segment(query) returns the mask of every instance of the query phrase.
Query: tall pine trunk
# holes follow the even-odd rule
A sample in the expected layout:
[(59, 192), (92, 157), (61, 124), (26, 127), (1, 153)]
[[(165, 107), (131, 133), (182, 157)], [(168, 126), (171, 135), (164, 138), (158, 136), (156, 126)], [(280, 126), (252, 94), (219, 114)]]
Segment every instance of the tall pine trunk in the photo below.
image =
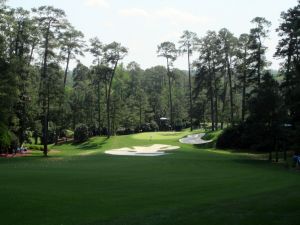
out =
[(100, 90), (101, 92), (100, 86), (100, 82), (98, 82), (97, 87), (97, 94), (98, 100), (97, 98), (98, 110), (98, 128), (99, 136), (101, 136), (101, 101), (100, 103), (101, 98), (100, 93), (101, 95)]
[(190, 119), (191, 131), (193, 131), (193, 124), (192, 111), (193, 107), (192, 103), (193, 105), (192, 100), (192, 86), (191, 75), (190, 60), (190, 47), (188, 44), (188, 67), (189, 83), (189, 97), (190, 107), (190, 111), (189, 116), (190, 114)]
[(172, 131), (174, 126), (173, 121), (174, 123), (173, 118), (173, 108), (172, 93), (171, 77), (171, 74), (169, 64), (168, 57), (167, 60), (167, 70), (168, 76), (167, 74), (168, 78), (169, 94), (170, 111), (170, 119), (171, 125)]
[(43, 114), (43, 124), (42, 122), (43, 128), (43, 142), (44, 148), (43, 152), (45, 157), (47, 157), (48, 153), (48, 120), (49, 92), (49, 87), (47, 73), (47, 67), (48, 55), (49, 39), (50, 27), (50, 23), (48, 26), (46, 35), (45, 40), (45, 49), (43, 66), (42, 75), (42, 81), (43, 83), (42, 88), (44, 89), (46, 85), (47, 89), (42, 91), (47, 93), (46, 94), (46, 96), (44, 92), (43, 95), (42, 106)]
[(246, 95), (247, 79), (247, 70), (246, 66), (247, 54), (247, 48), (245, 48), (244, 53), (243, 71), (243, 76), (242, 83), (243, 81), (242, 87), (243, 91), (242, 89), (242, 122), (246, 121), (245, 120), (246, 108)]
[(212, 77), (211, 70), (209, 67), (209, 96), (210, 100), (211, 112), (211, 119), (212, 131), (215, 131), (215, 118), (214, 101), (214, 93), (213, 86), (212, 81), (213, 83)]
[(227, 65), (227, 69), (229, 84), (230, 100), (230, 121), (232, 126), (234, 122), (234, 117), (233, 106), (234, 108), (233, 99), (233, 93), (232, 76), (232, 72), (230, 66), (230, 62), (228, 54), (226, 56)]
[(224, 88), (222, 98), (222, 114), (221, 129), (223, 129), (224, 128), (225, 118), (226, 103), (227, 91), (228, 82), (227, 81), (226, 74), (223, 70), (224, 74), (224, 79), (223, 77), (224, 83)]
[(257, 73), (258, 79), (257, 77), (258, 81), (258, 87), (260, 86), (261, 82), (261, 63), (262, 65), (261, 59), (262, 61), (261, 56), (261, 46), (262, 48), (261, 44), (262, 45), (259, 37), (260, 44), (259, 42), (258, 53), (258, 62), (257, 69)]
[(214, 86), (214, 90), (215, 106), (215, 129), (218, 130), (219, 121), (218, 108), (218, 99), (217, 82), (215, 68), (214, 66), (212, 73), (213, 71), (213, 78)]
[(110, 112), (111, 96), (111, 92), (113, 79), (115, 74), (118, 63), (118, 59), (116, 62), (113, 70), (111, 76), (109, 83), (108, 91), (107, 96), (107, 137), (110, 138), (111, 136), (111, 129)]

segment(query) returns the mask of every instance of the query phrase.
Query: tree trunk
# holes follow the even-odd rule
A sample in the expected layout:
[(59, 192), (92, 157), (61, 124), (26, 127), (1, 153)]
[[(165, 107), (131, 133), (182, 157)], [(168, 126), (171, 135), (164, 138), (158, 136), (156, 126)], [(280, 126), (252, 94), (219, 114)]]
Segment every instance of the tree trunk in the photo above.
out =
[(284, 142), (283, 146), (284, 156), (284, 161), (287, 161), (287, 150), (285, 142)]
[(214, 90), (215, 106), (215, 129), (218, 130), (219, 121), (218, 110), (218, 98), (217, 83), (215, 70), (215, 66), (213, 69), (213, 74), (214, 86)]
[(140, 97), (139, 106), (139, 132), (140, 132), (142, 128), (141, 129), (142, 123), (142, 104), (141, 99)]
[(233, 105), (233, 98), (232, 81), (232, 72), (230, 66), (229, 57), (230, 56), (226, 55), (227, 66), (227, 70), (229, 82), (230, 100), (230, 121), (232, 126), (234, 121)]
[(210, 97), (211, 107), (211, 117), (212, 131), (216, 130), (215, 129), (215, 123), (214, 119), (215, 121), (214, 108), (214, 102), (213, 98), (212, 87), (210, 87), (210, 92), (209, 90), (210, 94), (209, 92)]
[(225, 114), (226, 104), (227, 88), (227, 83), (226, 74), (223, 70), (224, 74), (224, 89), (222, 99), (222, 116), (221, 129), (225, 128), (224, 127)]
[(216, 130), (215, 129), (215, 118), (214, 111), (215, 113), (214, 108), (214, 94), (212, 82), (211, 71), (210, 66), (209, 69), (209, 94), (211, 109), (211, 119), (212, 131)]
[(36, 146), (38, 143), (38, 134), (36, 130), (34, 133), (34, 142)]
[(259, 42), (258, 53), (258, 65), (257, 72), (258, 74), (257, 73), (258, 79), (258, 87), (260, 86), (261, 82), (261, 42), (259, 37), (260, 44)]
[(58, 138), (60, 135), (61, 137), (61, 132), (60, 132), (63, 126), (64, 120), (63, 122), (64, 109), (64, 105), (63, 107), (64, 102), (65, 90), (67, 78), (69, 67), (69, 65), (71, 52), (69, 49), (66, 63), (66, 67), (64, 73), (63, 93), (62, 97), (59, 102), (59, 112), (61, 113), (60, 117), (59, 115), (58, 126), (56, 130), (57, 135), (56, 142)]
[(98, 128), (99, 136), (101, 136), (101, 104), (100, 99), (101, 101), (100, 97), (101, 99), (100, 93), (101, 95), (100, 90), (100, 83), (98, 82), (97, 86), (97, 90), (98, 102), (97, 100), (98, 106)]
[(192, 110), (193, 109), (192, 102), (192, 88), (191, 75), (190, 60), (190, 47), (188, 43), (188, 67), (189, 83), (189, 96), (190, 100), (189, 98), (190, 104), (190, 119), (191, 131), (193, 131), (193, 125)]
[[(50, 25), (50, 23), (48, 26), (46, 35), (45, 40), (45, 49), (43, 67), (42, 78), (43, 86), (42, 84), (43, 89), (46, 85), (47, 87), (47, 95), (46, 97), (44, 92), (42, 103), (43, 113), (43, 142), (44, 148), (43, 152), (45, 157), (49, 156), (48, 155), (48, 113), (49, 97), (48, 93), (49, 87), (47, 73), (47, 66), (49, 41)], [(48, 103), (47, 101), (48, 99)]]
[(34, 42), (33, 41), (32, 46), (30, 52), (30, 54), (27, 65), (30, 66), (31, 62), (33, 58), (33, 53), (36, 46), (36, 43)]
[(118, 64), (118, 59), (115, 64), (115, 66), (113, 70), (109, 84), (109, 86), (107, 96), (107, 137), (110, 138), (111, 136), (111, 131), (110, 124), (111, 126), (110, 119), (110, 108), (111, 92), (112, 84), (116, 69)]
[(244, 54), (243, 71), (243, 82), (242, 99), (242, 122), (246, 121), (245, 120), (246, 108), (246, 95), (247, 79), (247, 75), (246, 62), (247, 49), (245, 48)]
[(173, 131), (173, 125), (174, 127), (173, 120), (173, 109), (172, 94), (171, 78), (171, 74), (169, 64), (168, 57), (167, 60), (167, 69), (168, 77), (169, 91), (169, 95), (170, 111), (170, 117), (171, 127)]
[(68, 50), (68, 53), (66, 66), (64, 76), (64, 89), (66, 86), (67, 77), (68, 73), (69, 65), (70, 60), (71, 52), (72, 51)]
[[(276, 134), (274, 136), (274, 146), (273, 147), (275, 151), (275, 159), (278, 164), (279, 158), (279, 154), (278, 149), (279, 151), (278, 147), (278, 143), (277, 138), (278, 138)], [(273, 129), (274, 131), (274, 128)]]
[(272, 162), (272, 150), (270, 148), (269, 155), (269, 161)]

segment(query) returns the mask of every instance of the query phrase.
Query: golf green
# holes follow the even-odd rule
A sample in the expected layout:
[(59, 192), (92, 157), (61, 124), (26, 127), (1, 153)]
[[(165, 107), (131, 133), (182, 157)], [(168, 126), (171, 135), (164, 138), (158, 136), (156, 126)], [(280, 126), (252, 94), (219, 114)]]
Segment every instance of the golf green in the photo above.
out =
[[(182, 144), (177, 140), (190, 133), (186, 132), (170, 133), (149, 133), (126, 136), (113, 137), (109, 140), (104, 138), (93, 138), (89, 142), (78, 145), (67, 144), (59, 146), (53, 146), (48, 158), (42, 157), (42, 152), (34, 152), (31, 156), (19, 158), (0, 159), (0, 224), (5, 225), (200, 225), (220, 224), (227, 225), (241, 224), (246, 225), (295, 225), (300, 224), (300, 174), (296, 171), (288, 169), (281, 165), (270, 163), (250, 154), (225, 152), (212, 149)], [(123, 147), (142, 146), (149, 146), (153, 144), (165, 144), (182, 147), (170, 154), (157, 157), (112, 156), (104, 154), (105, 150)]]

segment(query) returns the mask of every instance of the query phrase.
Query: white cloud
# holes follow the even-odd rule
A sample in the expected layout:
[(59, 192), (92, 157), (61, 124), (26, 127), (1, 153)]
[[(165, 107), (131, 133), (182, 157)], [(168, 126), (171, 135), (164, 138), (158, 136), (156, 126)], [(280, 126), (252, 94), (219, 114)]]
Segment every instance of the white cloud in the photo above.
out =
[(85, 0), (85, 4), (88, 6), (93, 7), (104, 8), (108, 8), (109, 6), (109, 4), (107, 0)]
[(183, 24), (188, 24), (186, 23), (193, 24), (204, 24), (208, 22), (209, 20), (208, 18), (195, 15), (189, 12), (180, 10), (173, 8), (167, 8), (151, 11), (147, 11), (143, 9), (137, 8), (129, 8), (127, 9), (123, 9), (119, 10), (119, 15), (126, 17), (142, 17), (155, 20), (165, 20), (169, 22)]
[(160, 18), (164, 18), (174, 22), (183, 23), (187, 23), (202, 24), (207, 22), (209, 20), (206, 18), (195, 15), (189, 12), (183, 11), (173, 8), (167, 8), (165, 9), (157, 10), (155, 13), (156, 16)]
[(136, 8), (133, 8), (129, 9), (121, 9), (119, 12), (120, 15), (128, 17), (149, 17), (150, 15), (147, 11), (142, 9)]

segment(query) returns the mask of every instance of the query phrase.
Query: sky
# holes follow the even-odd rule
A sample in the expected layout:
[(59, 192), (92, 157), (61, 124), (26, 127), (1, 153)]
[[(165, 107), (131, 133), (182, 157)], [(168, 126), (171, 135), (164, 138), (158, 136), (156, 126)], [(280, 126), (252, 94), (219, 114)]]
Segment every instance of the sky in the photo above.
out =
[[(238, 36), (243, 33), (249, 33), (252, 26), (250, 21), (257, 16), (264, 17), (273, 23), (270, 32), (270, 37), (265, 40), (265, 45), (269, 48), (267, 54), (268, 60), (272, 62), (271, 69), (278, 69), (280, 61), (273, 58), (274, 52), (279, 39), (275, 31), (280, 22), (280, 13), (298, 4), (296, 0), (8, 0), (8, 4), (12, 7), (21, 7), (29, 9), (43, 5), (51, 5), (57, 8), (63, 9), (66, 13), (68, 19), (75, 28), (83, 32), (86, 40), (97, 36), (104, 43), (109, 43), (115, 41), (119, 42), (129, 49), (129, 55), (124, 59), (124, 63), (135, 61), (140, 64), (143, 69), (158, 65), (165, 65), (164, 59), (157, 57), (156, 49), (159, 44), (165, 41), (171, 41), (177, 44), (181, 35), (184, 30), (189, 30), (197, 33), (199, 37), (203, 37), (209, 29), (217, 31), (225, 27)], [(175, 67), (182, 69), (187, 69), (186, 57), (182, 56), (174, 63)], [(87, 54), (85, 58), (79, 58), (85, 65), (90, 65), (92, 61), (92, 57)], [(75, 62), (71, 63), (74, 67)]]

